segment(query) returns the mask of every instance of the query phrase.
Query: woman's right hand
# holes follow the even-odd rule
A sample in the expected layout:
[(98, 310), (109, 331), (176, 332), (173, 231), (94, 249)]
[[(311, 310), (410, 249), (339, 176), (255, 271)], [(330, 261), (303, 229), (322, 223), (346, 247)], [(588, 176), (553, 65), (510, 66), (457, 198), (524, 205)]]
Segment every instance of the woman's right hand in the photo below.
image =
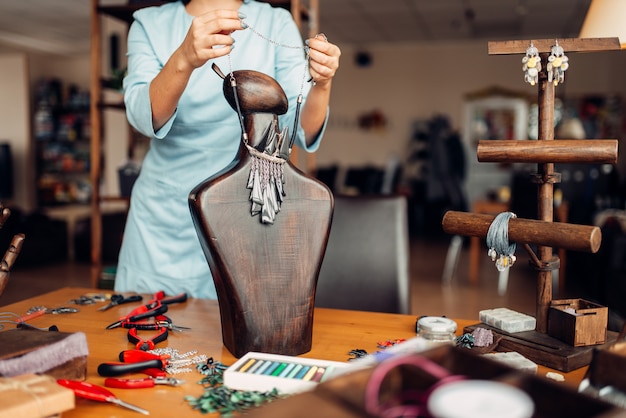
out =
[(238, 15), (238, 12), (233, 10), (216, 10), (198, 16), (194, 18), (186, 36), (179, 49), (183, 59), (192, 70), (205, 64), (208, 60), (227, 55), (233, 47), (234, 39), (229, 35), (234, 31), (243, 29), (241, 20)]

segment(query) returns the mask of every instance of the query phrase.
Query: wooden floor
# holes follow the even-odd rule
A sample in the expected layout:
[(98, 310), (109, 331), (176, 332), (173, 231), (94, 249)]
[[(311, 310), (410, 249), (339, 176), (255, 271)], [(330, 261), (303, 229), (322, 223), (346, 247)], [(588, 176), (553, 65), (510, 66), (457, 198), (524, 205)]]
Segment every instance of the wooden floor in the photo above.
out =
[[(537, 274), (530, 266), (523, 251), (517, 251), (518, 261), (510, 271), (507, 290), (504, 295), (498, 295), (498, 273), (485, 251), (481, 264), (479, 284), (473, 285), (468, 282), (468, 246), (462, 247), (455, 276), (448, 285), (442, 285), (442, 274), (450, 241), (440, 239), (435, 241), (415, 240), (411, 241), (411, 252), (410, 267), (411, 271), (412, 313), (416, 315), (426, 315), (473, 319), (477, 318), (479, 310), (500, 307), (505, 307), (532, 315), (535, 315)], [(4, 294), (0, 296), (0, 306), (66, 286), (89, 286), (90, 268), (89, 264), (64, 262), (58, 264), (39, 267), (22, 267), (18, 262), (12, 272)]]

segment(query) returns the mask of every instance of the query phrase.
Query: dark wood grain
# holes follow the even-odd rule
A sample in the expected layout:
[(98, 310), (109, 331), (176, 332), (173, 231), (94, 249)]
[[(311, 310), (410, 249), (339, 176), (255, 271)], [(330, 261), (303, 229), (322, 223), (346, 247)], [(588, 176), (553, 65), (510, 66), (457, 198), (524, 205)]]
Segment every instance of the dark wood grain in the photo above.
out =
[[(531, 43), (538, 49), (540, 53), (549, 53), (557, 40), (553, 39), (529, 39), (527, 40), (493, 41), (488, 43), (488, 54), (493, 55), (518, 54), (524, 54)], [(562, 46), (565, 52), (592, 52), (616, 50), (620, 50), (620, 45), (619, 38), (615, 37), (609, 37), (605, 38), (568, 38), (558, 39), (559, 46)]]
[[(221, 317), (223, 343), (237, 358), (250, 351), (265, 352), (288, 355), (299, 355), (311, 350), (315, 289), (329, 234), (333, 210), (333, 199), (330, 190), (322, 183), (300, 171), (288, 161), (284, 166), (284, 175), (286, 196), (273, 224), (262, 224), (258, 216), (251, 216), (250, 190), (246, 189), (251, 159), (243, 144), (235, 161), (221, 173), (208, 179), (193, 190), (189, 199), (193, 218), (216, 285)], [(252, 114), (246, 117), (246, 127), (252, 146), (257, 145), (273, 115), (265, 114)]]
[(616, 164), (618, 155), (618, 139), (596, 139), (594, 140), (563, 140), (543, 141), (521, 140), (482, 140), (478, 142), (477, 151), (478, 162), (528, 163), (565, 163)]
[[(519, 218), (514, 218), (509, 220), (509, 230), (508, 234), (510, 242), (534, 244), (541, 244), (576, 251), (595, 253), (599, 250), (602, 236), (599, 228), (594, 226), (580, 225)], [(442, 222), (443, 230), (450, 234), (461, 234), (485, 238), (489, 228), (495, 217), (494, 215), (449, 211), (444, 214)]]

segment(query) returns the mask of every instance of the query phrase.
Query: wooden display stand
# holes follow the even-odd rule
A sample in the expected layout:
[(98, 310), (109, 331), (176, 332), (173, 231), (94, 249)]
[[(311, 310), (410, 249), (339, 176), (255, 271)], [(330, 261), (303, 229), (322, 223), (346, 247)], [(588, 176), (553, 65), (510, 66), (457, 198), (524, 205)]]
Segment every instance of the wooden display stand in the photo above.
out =
[[(538, 81), (539, 133), (537, 141), (480, 141), (477, 150), (478, 162), (521, 163), (538, 163), (538, 171), (531, 179), (538, 184), (538, 220), (532, 220), (516, 218), (509, 221), (509, 241), (522, 243), (529, 254), (538, 272), (536, 316), (536, 330), (507, 336), (507, 349), (518, 351), (537, 363), (565, 371), (588, 364), (591, 360), (592, 346), (574, 347), (544, 334), (549, 334), (548, 315), (552, 302), (552, 270), (560, 268), (559, 258), (553, 255), (552, 247), (576, 251), (598, 252), (601, 241), (601, 230), (597, 227), (553, 222), (553, 200), (554, 184), (560, 182), (560, 174), (554, 172), (554, 163), (592, 163), (613, 164), (617, 163), (617, 140), (554, 140), (554, 120), (555, 84), (549, 81), (545, 66), (555, 39), (489, 42), (488, 51), (490, 55), (524, 54), (531, 43), (538, 49), (543, 65)], [(495, 216), (450, 211), (445, 214), (442, 223), (446, 233), (486, 238), (489, 227)], [(559, 39), (558, 43), (566, 53), (620, 50), (619, 38), (594, 38), (590, 39)], [(537, 256), (528, 244), (537, 244)], [(574, 365), (567, 360), (574, 357), (580, 359)], [(614, 339), (613, 333), (609, 333), (607, 340)]]

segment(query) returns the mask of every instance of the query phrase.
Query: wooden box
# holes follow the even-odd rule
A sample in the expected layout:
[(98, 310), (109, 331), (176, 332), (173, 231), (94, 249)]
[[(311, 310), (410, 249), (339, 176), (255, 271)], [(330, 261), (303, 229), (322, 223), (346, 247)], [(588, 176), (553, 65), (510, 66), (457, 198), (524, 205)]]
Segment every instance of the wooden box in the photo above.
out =
[(75, 396), (73, 391), (57, 384), (55, 379), (49, 376), (30, 374), (24, 374), (9, 378), (0, 378), (0, 416), (15, 418), (32, 418), (56, 416), (65, 411), (73, 409), (75, 405)]
[(575, 347), (594, 345), (605, 343), (607, 338), (608, 308), (583, 299), (564, 299), (560, 300), (552, 300), (548, 315), (548, 335), (567, 343)]

